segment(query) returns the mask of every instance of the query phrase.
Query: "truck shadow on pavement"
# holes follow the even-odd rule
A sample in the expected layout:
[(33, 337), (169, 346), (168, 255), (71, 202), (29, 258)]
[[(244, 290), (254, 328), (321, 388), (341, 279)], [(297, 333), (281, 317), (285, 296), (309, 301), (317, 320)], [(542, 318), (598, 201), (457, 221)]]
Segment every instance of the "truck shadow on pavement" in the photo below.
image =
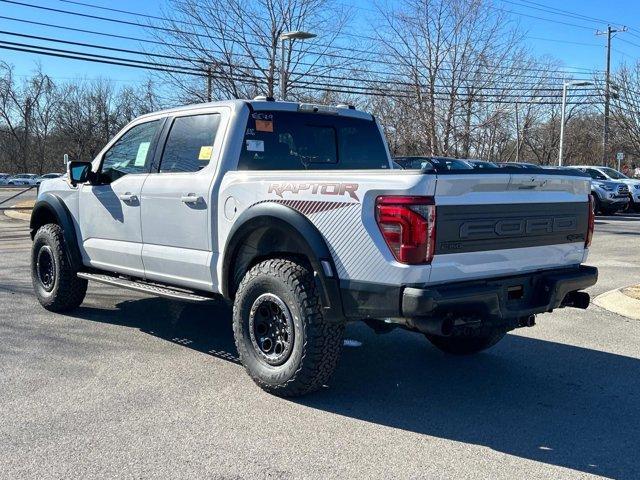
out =
[[(349, 324), (345, 336), (363, 343), (357, 347), (346, 347), (330, 387), (318, 393), (289, 401), (312, 408), (407, 431), (487, 447), (509, 455), (613, 478), (640, 478), (638, 450), (640, 440), (640, 359), (510, 334), (498, 345), (487, 352), (471, 357), (448, 357), (431, 346), (421, 335), (398, 330), (386, 335), (376, 335), (362, 324)], [(234, 363), (238, 363), (230, 322), (231, 312), (228, 306), (179, 305), (160, 299), (143, 299), (119, 302), (117, 312), (82, 306), (75, 315), (82, 319), (126, 326)], [(421, 455), (418, 445), (414, 454)]]

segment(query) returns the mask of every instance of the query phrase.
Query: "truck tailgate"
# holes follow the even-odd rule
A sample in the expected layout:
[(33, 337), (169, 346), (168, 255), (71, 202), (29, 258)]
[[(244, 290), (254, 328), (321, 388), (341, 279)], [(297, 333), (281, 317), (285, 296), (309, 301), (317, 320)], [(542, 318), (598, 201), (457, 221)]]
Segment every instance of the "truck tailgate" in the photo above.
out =
[(435, 254), (429, 283), (436, 283), (496, 276), (580, 264), (586, 255), (585, 243), (588, 227), (588, 196), (590, 188), (588, 179), (554, 174), (487, 173), (479, 174), (475, 172), (464, 174), (438, 174), (435, 192), (435, 202), (437, 206)]

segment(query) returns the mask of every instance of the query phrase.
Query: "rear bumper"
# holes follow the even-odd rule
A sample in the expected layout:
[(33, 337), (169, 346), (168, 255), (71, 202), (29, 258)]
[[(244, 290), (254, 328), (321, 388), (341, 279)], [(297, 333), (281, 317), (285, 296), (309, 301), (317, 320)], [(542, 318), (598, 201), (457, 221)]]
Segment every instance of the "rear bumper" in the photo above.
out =
[(549, 312), (562, 306), (568, 294), (595, 285), (598, 274), (596, 267), (581, 266), (576, 268), (546, 271), (502, 278), (498, 279), (439, 286), (407, 287), (401, 292), (401, 317), (411, 318), (440, 317), (452, 313), (479, 315), (487, 319), (511, 319), (520, 318), (539, 313)]

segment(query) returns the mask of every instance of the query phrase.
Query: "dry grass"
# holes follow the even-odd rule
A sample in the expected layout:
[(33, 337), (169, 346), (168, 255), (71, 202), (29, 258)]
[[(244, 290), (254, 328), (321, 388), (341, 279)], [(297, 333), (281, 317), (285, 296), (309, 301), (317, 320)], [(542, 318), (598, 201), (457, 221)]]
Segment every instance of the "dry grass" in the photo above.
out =
[(634, 286), (633, 286), (622, 289), (622, 293), (632, 298), (640, 300), (640, 285), (636, 285)]

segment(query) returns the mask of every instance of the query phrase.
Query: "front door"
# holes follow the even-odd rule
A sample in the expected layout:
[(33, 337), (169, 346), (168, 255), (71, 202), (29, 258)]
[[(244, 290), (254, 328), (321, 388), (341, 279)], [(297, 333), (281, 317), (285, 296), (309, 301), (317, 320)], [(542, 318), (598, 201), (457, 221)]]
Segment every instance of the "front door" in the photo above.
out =
[(217, 112), (177, 116), (172, 120), (163, 149), (155, 154), (160, 166), (157, 173), (151, 173), (145, 181), (142, 191), (142, 232), (143, 246), (142, 255), (146, 278), (203, 290), (215, 290), (216, 283), (215, 266), (216, 258), (212, 251), (212, 217), (216, 210), (213, 204), (217, 197), (211, 191), (221, 144), (221, 136), (216, 137), (223, 115)]
[(143, 184), (147, 178), (155, 144), (162, 121), (154, 120), (132, 126), (119, 137), (103, 155), (95, 183), (81, 185), (79, 195), (79, 210), (80, 228), (84, 253), (89, 264), (93, 267), (140, 277), (145, 276), (142, 262), (141, 209), (140, 197)]

